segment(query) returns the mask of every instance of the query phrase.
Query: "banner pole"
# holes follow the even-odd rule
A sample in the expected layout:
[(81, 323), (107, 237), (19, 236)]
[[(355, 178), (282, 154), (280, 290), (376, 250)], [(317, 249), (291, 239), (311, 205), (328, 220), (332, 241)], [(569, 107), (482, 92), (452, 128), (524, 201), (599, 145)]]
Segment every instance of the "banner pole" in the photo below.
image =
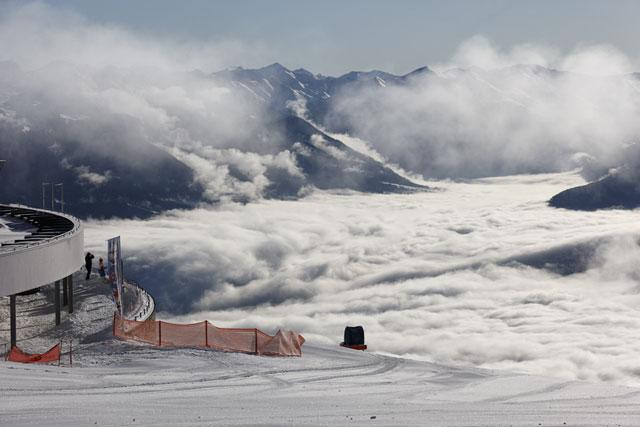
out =
[(163, 321), (158, 321), (158, 346), (161, 347), (161, 332), (162, 326), (161, 328), (162, 322)]

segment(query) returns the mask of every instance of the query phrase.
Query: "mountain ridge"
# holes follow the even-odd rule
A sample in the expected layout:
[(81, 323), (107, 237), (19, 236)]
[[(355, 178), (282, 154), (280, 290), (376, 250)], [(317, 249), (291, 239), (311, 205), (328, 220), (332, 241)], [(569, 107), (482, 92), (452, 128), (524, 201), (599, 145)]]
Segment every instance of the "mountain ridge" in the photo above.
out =
[[(299, 91), (278, 97), (279, 107), (263, 111), (265, 121), (258, 121), (250, 115), (260, 109), (248, 109), (248, 115), (233, 125), (247, 127), (241, 135), (250, 142), (245, 145), (223, 139), (208, 147), (192, 143), (179, 147), (181, 155), (176, 155), (166, 127), (150, 128), (144, 116), (137, 116), (103, 104), (102, 95), (114, 93), (130, 96), (130, 89), (122, 84), (132, 78), (127, 70), (94, 70), (60, 62), (30, 73), (11, 63), (0, 64), (7, 72), (0, 80), (0, 158), (8, 160), (3, 172), (0, 199), (38, 206), (41, 201), (42, 182), (60, 182), (65, 184), (65, 205), (71, 213), (83, 218), (137, 217), (146, 218), (170, 209), (191, 209), (202, 203), (217, 203), (223, 196), (244, 204), (257, 197), (278, 198), (302, 198), (309, 187), (383, 193), (390, 192), (423, 191), (427, 188), (399, 175), (387, 166), (329, 136), (304, 118), (291, 111), (288, 102), (310, 90), (305, 83), (313, 82), (317, 77), (300, 68), (294, 73), (277, 63), (255, 70), (236, 69), (223, 71), (214, 78), (196, 71), (186, 74), (204, 87), (231, 87), (231, 94), (242, 93), (249, 97), (259, 94), (266, 99), (275, 84)], [(170, 110), (157, 95), (163, 87), (151, 82), (136, 102), (173, 117), (168, 124), (191, 121), (193, 117), (180, 110)], [(225, 72), (242, 79), (228, 85), (217, 85), (212, 80), (224, 80)], [(241, 80), (260, 79), (263, 87), (252, 90)], [(90, 97), (82, 95), (85, 87), (95, 91)], [(208, 127), (203, 127), (201, 136), (208, 138)], [(313, 93), (320, 96), (322, 87), (315, 87)], [(71, 78), (70, 89), (65, 87), (67, 77)], [(253, 163), (257, 160), (264, 164), (257, 168)], [(210, 180), (222, 189), (211, 188)], [(58, 85), (65, 88), (65, 92), (58, 91)]]

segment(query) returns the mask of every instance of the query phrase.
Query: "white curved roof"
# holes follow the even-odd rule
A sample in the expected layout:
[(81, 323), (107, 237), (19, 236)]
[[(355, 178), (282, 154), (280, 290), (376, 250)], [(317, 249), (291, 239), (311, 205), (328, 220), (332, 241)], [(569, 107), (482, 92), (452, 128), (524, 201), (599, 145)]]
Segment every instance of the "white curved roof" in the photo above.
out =
[[(0, 247), (0, 296), (5, 296), (25, 291), (48, 284), (66, 277), (79, 269), (83, 263), (84, 251), (84, 237), (82, 223), (76, 218), (62, 213), (16, 205), (0, 205), (0, 210), (4, 214), (4, 218), (12, 218), (32, 222), (36, 230), (25, 238), (20, 237), (12, 243), (8, 243), (3, 238)], [(44, 225), (36, 222), (42, 217), (62, 223), (63, 227)]]

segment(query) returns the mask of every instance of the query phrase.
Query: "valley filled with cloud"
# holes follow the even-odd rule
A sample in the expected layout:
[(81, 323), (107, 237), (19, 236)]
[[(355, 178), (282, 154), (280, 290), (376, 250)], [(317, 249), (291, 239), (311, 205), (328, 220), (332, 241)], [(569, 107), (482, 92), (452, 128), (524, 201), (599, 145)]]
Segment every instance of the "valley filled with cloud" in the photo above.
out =
[(216, 209), (170, 212), (147, 221), (120, 220), (88, 223), (87, 237), (91, 250), (100, 250), (106, 237), (122, 234), (128, 276), (138, 279), (157, 296), (162, 317), (183, 322), (207, 319), (224, 326), (249, 326), (258, 324), (275, 329), (281, 327), (304, 331), (310, 342), (338, 344), (345, 324), (363, 324), (371, 350), (457, 365), (470, 365), (589, 380), (639, 384), (637, 356), (640, 346), (634, 338), (640, 324), (637, 307), (639, 296), (637, 258), (640, 254), (637, 213), (627, 211), (573, 212), (547, 207), (547, 199), (559, 189), (582, 181), (575, 173), (490, 178), (467, 183), (438, 182), (441, 191), (406, 195), (377, 195), (316, 193), (300, 201), (263, 201), (247, 205), (229, 204)]

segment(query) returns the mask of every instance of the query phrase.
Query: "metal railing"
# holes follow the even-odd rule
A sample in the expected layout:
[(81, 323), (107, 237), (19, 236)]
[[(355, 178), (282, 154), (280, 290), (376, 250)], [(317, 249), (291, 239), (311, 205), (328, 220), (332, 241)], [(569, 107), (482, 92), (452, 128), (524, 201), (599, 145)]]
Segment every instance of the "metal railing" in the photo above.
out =
[(149, 319), (155, 312), (155, 301), (151, 295), (141, 286), (136, 282), (128, 279), (125, 281), (125, 285), (128, 285), (130, 290), (134, 291), (138, 297), (138, 301), (144, 300), (143, 305), (129, 313), (130, 320), (143, 321)]

